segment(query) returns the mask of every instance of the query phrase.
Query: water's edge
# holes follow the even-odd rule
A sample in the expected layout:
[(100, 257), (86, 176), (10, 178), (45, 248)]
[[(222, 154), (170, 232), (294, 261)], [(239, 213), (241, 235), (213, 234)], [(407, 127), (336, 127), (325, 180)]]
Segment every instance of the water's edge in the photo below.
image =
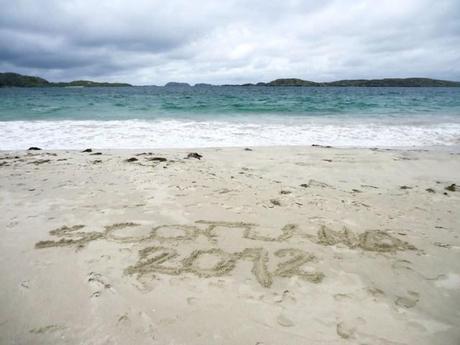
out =
[(129, 88), (39, 89), (0, 89), (0, 149), (23, 149), (29, 146), (40, 146), (50, 149), (78, 149), (89, 146), (103, 148), (164, 148), (305, 145), (315, 144), (348, 147), (420, 147), (460, 144), (460, 88), (280, 88), (250, 87), (173, 88), (133, 87)]
[(283, 123), (283, 121), (269, 122), (198, 121), (163, 120), (156, 121), (128, 120), (124, 121), (14, 121), (0, 122), (0, 150), (22, 150), (34, 145), (49, 149), (80, 149), (86, 147), (97, 147), (102, 149), (121, 148), (133, 149), (140, 148), (179, 148), (204, 147), (263, 146), (308, 145), (314, 144), (347, 147), (423, 147), (460, 144), (460, 123), (415, 124), (392, 124), (367, 121), (348, 121), (340, 120), (323, 123), (315, 121), (299, 121), (291, 123)]

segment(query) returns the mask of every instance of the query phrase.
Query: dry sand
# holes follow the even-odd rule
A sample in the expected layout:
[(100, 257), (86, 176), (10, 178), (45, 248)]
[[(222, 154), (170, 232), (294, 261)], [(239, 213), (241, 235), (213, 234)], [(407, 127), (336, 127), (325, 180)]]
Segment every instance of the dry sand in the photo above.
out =
[(0, 152), (0, 158), (0, 344), (309, 344), (460, 344), (460, 192), (451, 184), (460, 183), (460, 155), (448, 152), (324, 148), (320, 147), (278, 147), (247, 150), (241, 148), (200, 150), (203, 159), (184, 159), (188, 150), (104, 151), (100, 154), (69, 151)]

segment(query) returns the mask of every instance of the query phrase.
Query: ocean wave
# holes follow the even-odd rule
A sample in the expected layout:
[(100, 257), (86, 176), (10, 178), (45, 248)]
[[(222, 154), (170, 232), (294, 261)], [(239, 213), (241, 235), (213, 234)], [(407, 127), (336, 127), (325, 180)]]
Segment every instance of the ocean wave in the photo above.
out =
[(409, 125), (404, 123), (389, 124), (380, 122), (364, 121), (323, 121), (261, 121), (257, 122), (170, 120), (147, 121), (143, 120), (126, 120), (124, 121), (12, 121), (0, 122), (0, 149), (5, 150), (25, 149), (30, 146), (38, 146), (48, 149), (79, 149), (87, 147), (101, 148), (174, 148), (295, 145), (308, 145), (315, 144), (348, 147), (402, 147), (448, 145), (458, 145), (460, 141), (460, 123), (442, 123)]

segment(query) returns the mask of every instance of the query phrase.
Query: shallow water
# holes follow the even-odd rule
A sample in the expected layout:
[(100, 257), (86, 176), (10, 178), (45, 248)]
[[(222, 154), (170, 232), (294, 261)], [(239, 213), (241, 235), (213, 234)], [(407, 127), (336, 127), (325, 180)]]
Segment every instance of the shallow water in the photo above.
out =
[(21, 149), (31, 145), (49, 148), (80, 148), (88, 146), (104, 148), (193, 147), (220, 146), (298, 145), (325, 144), (340, 146), (414, 146), (455, 145), (460, 143), (460, 88), (362, 88), (258, 87), (132, 87), (128, 88), (10, 88), (0, 89), (0, 149)]

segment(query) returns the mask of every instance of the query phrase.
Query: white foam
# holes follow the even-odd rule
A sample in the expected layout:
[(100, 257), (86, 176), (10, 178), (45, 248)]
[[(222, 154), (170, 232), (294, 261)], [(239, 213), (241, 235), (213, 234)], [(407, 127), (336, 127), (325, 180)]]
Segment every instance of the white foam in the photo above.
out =
[(288, 145), (309, 145), (314, 144), (355, 147), (391, 147), (456, 145), (460, 144), (460, 123), (445, 123), (414, 125), (381, 123), (368, 121), (291, 121), (287, 119), (275, 121), (212, 121), (166, 120), (153, 121), (137, 120), (115, 121), (12, 121), (0, 122), (0, 149), (7, 150), (25, 149), (30, 146), (38, 146), (48, 149), (79, 149), (87, 147), (104, 148), (174, 148)]

